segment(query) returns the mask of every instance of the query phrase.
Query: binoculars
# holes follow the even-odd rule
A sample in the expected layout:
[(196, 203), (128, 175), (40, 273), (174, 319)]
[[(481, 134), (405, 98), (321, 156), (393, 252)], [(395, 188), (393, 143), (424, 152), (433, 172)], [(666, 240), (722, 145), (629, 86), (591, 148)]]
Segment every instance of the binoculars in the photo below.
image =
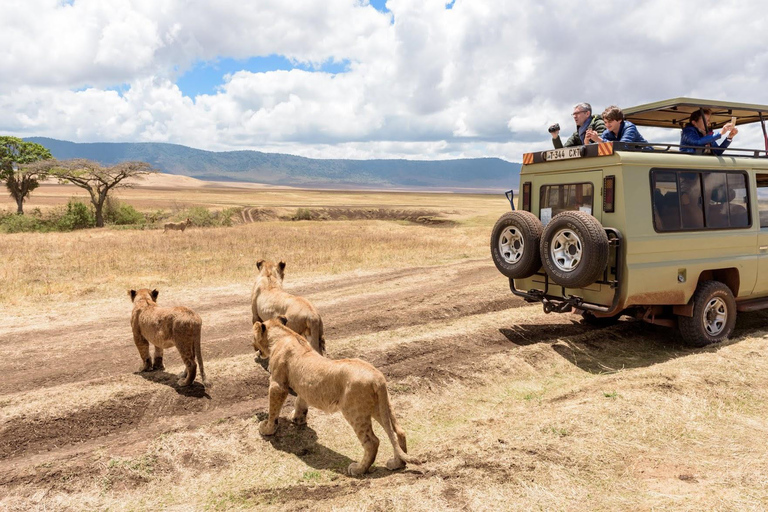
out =
[(551, 133), (555, 132), (560, 130), (560, 127), (558, 123), (556, 123), (548, 128), (548, 132)]

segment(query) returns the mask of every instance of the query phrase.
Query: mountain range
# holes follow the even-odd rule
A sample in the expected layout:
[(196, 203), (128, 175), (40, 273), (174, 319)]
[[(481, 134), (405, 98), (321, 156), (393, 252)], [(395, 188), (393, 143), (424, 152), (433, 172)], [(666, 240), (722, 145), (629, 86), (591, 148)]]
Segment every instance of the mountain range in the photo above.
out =
[(517, 186), (521, 164), (510, 162), (497, 158), (482, 158), (429, 161), (397, 159), (355, 160), (345, 159), (314, 159), (291, 155), (247, 150), (220, 152), (205, 151), (175, 144), (160, 143), (76, 143), (41, 137), (24, 138), (47, 147), (56, 159), (86, 158), (106, 165), (135, 160), (148, 162), (161, 172), (212, 181), (237, 181), (314, 188), (417, 189), (456, 191), (502, 192)]

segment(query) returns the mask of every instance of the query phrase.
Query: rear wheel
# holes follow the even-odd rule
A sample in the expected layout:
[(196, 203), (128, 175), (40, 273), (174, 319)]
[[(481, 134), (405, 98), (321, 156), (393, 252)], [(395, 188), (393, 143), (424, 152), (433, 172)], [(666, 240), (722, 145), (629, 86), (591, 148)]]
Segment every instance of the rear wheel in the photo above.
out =
[(729, 287), (718, 281), (702, 281), (698, 286), (693, 297), (693, 317), (679, 316), (678, 323), (681, 334), (686, 343), (695, 347), (702, 347), (725, 340), (730, 336), (734, 329), (736, 318), (736, 302)]
[(541, 267), (539, 252), (540, 241), (543, 228), (539, 219), (529, 212), (518, 210), (502, 215), (497, 221), (492, 231), (490, 246), (493, 260), (498, 270), (508, 278), (519, 279), (530, 277)]
[(579, 211), (565, 211), (555, 216), (547, 225), (542, 234), (540, 251), (543, 266), (554, 282), (568, 288), (580, 288), (590, 285), (600, 278), (608, 262), (609, 244), (604, 228), (592, 215)]

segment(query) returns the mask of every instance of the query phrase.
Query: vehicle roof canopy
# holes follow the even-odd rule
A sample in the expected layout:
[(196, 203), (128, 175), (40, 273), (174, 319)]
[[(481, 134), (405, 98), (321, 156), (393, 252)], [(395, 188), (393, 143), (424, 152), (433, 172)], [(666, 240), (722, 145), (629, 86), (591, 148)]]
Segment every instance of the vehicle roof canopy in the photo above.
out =
[(625, 119), (637, 125), (668, 128), (683, 128), (688, 122), (691, 113), (701, 108), (708, 108), (712, 110), (709, 125), (711, 129), (718, 129), (730, 121), (732, 117), (737, 117), (737, 125), (761, 121), (761, 114), (763, 119), (768, 120), (768, 106), (764, 105), (709, 100), (680, 97), (623, 109)]

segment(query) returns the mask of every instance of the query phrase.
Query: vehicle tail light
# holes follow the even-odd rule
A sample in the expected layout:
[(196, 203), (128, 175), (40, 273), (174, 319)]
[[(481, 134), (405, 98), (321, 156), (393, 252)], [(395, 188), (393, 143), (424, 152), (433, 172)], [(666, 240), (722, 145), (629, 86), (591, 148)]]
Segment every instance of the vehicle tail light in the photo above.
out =
[(610, 213), (615, 211), (615, 176), (607, 176), (604, 178), (603, 191), (603, 211)]
[(531, 212), (531, 182), (524, 182), (522, 189), (522, 205), (521, 209), (526, 211)]

